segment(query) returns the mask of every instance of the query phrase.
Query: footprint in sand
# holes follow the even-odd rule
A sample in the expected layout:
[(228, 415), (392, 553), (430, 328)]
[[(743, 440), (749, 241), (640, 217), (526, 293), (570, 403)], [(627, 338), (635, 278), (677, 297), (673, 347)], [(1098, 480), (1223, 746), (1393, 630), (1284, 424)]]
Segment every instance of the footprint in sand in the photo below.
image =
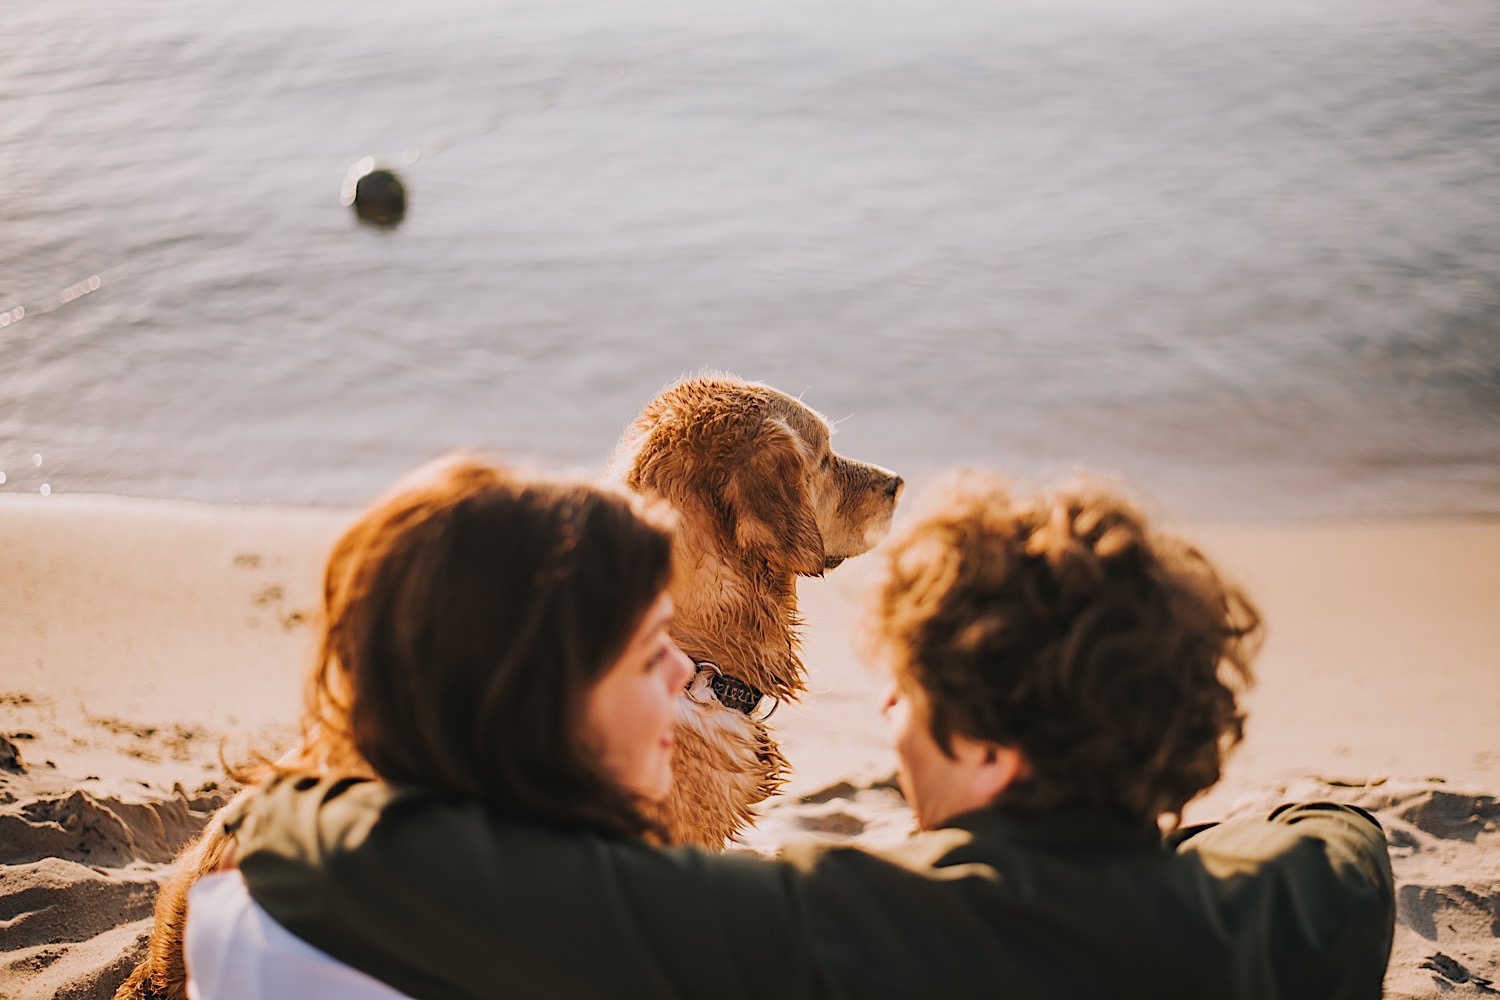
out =
[(866, 830), (867, 822), (847, 810), (831, 804), (836, 803), (852, 805), (861, 788), (848, 781), (842, 780), (800, 797), (798, 801), (800, 805), (826, 805), (831, 807), (821, 811), (801, 811), (795, 818), (796, 825), (802, 830), (844, 837), (858, 836)]
[(799, 801), (804, 804), (823, 804), (838, 799), (852, 799), (858, 792), (858, 787), (848, 781), (838, 781), (833, 784), (800, 797)]
[(1449, 940), (1455, 937), (1471, 938), (1476, 932), (1482, 938), (1500, 937), (1500, 891), (1479, 886), (1458, 884), (1430, 885), (1407, 883), (1398, 888), (1398, 920), (1429, 941)]
[[(266, 583), (253, 593), (251, 600), (255, 607), (270, 614), (283, 631), (289, 632), (306, 625), (309, 619), (308, 612), (299, 609), (287, 608), (285, 588), (280, 583)], [(244, 552), (234, 555), (232, 562), (236, 568), (249, 571), (259, 571), (266, 562), (258, 553)], [(252, 618), (250, 623), (255, 624), (257, 620)]]
[(284, 590), (280, 585), (272, 584), (263, 587), (254, 594), (253, 601), (257, 606), (264, 607), (269, 605), (281, 603), (284, 599)]
[[(1500, 855), (1500, 800), (1495, 796), (1449, 790), (1436, 783), (1392, 782), (1388, 787), (1347, 797), (1378, 815), (1390, 841), (1397, 902), (1397, 924), (1394, 953), (1387, 979), (1387, 995), (1403, 999), (1444, 995), (1483, 997), (1500, 995), (1493, 982), (1500, 977), (1500, 869), (1493, 860)], [(1337, 790), (1329, 789), (1329, 798), (1338, 798)]]
[(797, 823), (802, 829), (812, 832), (831, 834), (843, 837), (853, 837), (862, 834), (868, 825), (865, 821), (847, 812), (840, 810), (835, 810), (818, 814), (807, 814), (797, 817)]
[(847, 780), (841, 780), (823, 788), (801, 796), (798, 801), (803, 804), (823, 804), (838, 799), (855, 799), (861, 791), (874, 790), (900, 792), (897, 776), (893, 773), (863, 784), (855, 784)]
[(257, 607), (271, 614), (283, 631), (291, 631), (305, 625), (309, 619), (307, 613), (297, 609), (289, 609), (285, 607), (286, 597), (284, 588), (279, 584), (268, 584), (256, 591), (252, 597), (252, 603)]
[(12, 740), (4, 735), (0, 735), (0, 769), (18, 774), (24, 774), (27, 770), (20, 750)]
[(1475, 975), (1460, 962), (1441, 952), (1437, 952), (1427, 958), (1419, 967), (1436, 973), (1435, 980), (1446, 981), (1443, 985), (1450, 989), (1452, 985), (1470, 984), (1483, 994), (1496, 994), (1500, 992), (1495, 989), (1491, 980)]
[(840, 780), (797, 798), (788, 811), (793, 825), (800, 830), (846, 839), (861, 838), (873, 843), (894, 843), (910, 832), (910, 815), (898, 790), (895, 774), (872, 780)]
[(1500, 801), (1492, 797), (1461, 794), (1440, 790), (1433, 790), (1419, 796), (1412, 802), (1396, 811), (1396, 815), (1411, 825), (1436, 837), (1461, 840), (1473, 844), (1493, 838), (1500, 839)]

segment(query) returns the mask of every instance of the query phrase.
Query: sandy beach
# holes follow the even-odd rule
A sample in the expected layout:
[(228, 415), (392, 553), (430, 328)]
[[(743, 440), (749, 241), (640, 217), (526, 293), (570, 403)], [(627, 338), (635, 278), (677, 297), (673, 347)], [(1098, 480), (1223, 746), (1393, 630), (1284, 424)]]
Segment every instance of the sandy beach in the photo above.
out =
[[(0, 928), (0, 997), (108, 998), (138, 956), (150, 925), (151, 899), (174, 854), (227, 797), (219, 752), (285, 747), (297, 713), (322, 555), (348, 514), (330, 510), (228, 507), (86, 496), (0, 497)], [(1378, 814), (1391, 837), (1400, 913), (1388, 997), (1489, 996), (1500, 986), (1500, 558), (1500, 520), (1195, 525), (1187, 529), (1258, 601), (1270, 628), (1244, 743), (1220, 786), (1188, 809), (1189, 822), (1214, 818), (1288, 798), (1333, 798), (1360, 803)], [(798, 773), (745, 840), (745, 847), (770, 854), (792, 837), (830, 837), (877, 845), (901, 838), (910, 828), (876, 709), (883, 680), (860, 662), (854, 641), (860, 596), (873, 564), (856, 559), (827, 578), (801, 587), (813, 694), (803, 704), (783, 706), (773, 722)]]

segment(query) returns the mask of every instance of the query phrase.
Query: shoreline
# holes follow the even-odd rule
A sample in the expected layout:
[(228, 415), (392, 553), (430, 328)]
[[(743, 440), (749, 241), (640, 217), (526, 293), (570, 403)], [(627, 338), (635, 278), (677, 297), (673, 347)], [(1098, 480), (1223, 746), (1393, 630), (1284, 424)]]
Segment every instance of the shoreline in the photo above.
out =
[[(9, 636), (1, 689), (72, 701), (90, 714), (132, 717), (152, 725), (183, 721), (224, 730), (286, 725), (297, 717), (324, 552), (354, 513), (353, 509), (236, 505), (87, 494), (43, 497), (0, 495), (0, 633)], [(1248, 707), (1247, 739), (1229, 763), (1225, 784), (1294, 776), (1311, 768), (1451, 779), (1500, 785), (1500, 744), (1487, 736), (1492, 708), (1500, 699), (1500, 516), (1176, 523), (1159, 514), (1153, 520), (1196, 541), (1260, 608), (1268, 629)], [(883, 680), (855, 651), (861, 596), (873, 576), (874, 560), (855, 558), (825, 579), (804, 579), (798, 584), (811, 692), (802, 704), (781, 706), (775, 722), (785, 741), (834, 751), (840, 766), (874, 768), (885, 751), (876, 716)], [(835, 716), (849, 749), (815, 736), (828, 720), (804, 721), (823, 714)], [(822, 783), (831, 767), (815, 763), (791, 787)]]

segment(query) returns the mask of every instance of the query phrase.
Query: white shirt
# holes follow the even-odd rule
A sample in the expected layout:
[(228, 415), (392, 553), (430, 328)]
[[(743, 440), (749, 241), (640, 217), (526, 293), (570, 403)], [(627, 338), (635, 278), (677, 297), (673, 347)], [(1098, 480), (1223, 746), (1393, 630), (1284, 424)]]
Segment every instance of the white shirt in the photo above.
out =
[(403, 1000), (407, 995), (311, 946), (275, 922), (250, 895), (239, 872), (231, 871), (207, 876), (191, 887), (185, 934), (188, 1000)]

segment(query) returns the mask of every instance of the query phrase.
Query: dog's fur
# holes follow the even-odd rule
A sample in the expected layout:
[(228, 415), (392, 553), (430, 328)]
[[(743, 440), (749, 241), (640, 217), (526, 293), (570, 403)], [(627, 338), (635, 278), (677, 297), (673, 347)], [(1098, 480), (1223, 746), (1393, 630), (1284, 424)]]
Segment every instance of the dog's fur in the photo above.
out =
[[(849, 557), (868, 551), (889, 528), (903, 480), (886, 470), (833, 454), (827, 421), (799, 401), (772, 388), (727, 377), (701, 377), (678, 382), (656, 397), (626, 432), (611, 464), (612, 474), (637, 494), (670, 502), (679, 517), (672, 597), (677, 611), (671, 635), (684, 652), (780, 700), (795, 700), (804, 690), (795, 577), (820, 576)], [(673, 842), (719, 848), (752, 820), (755, 807), (783, 783), (788, 765), (765, 724), (718, 703), (701, 674), (680, 702), (673, 789), (659, 816)]]
[[(903, 481), (888, 471), (831, 453), (827, 421), (797, 400), (774, 389), (727, 376), (706, 376), (679, 381), (654, 398), (623, 436), (611, 464), (611, 477), (643, 496), (667, 501), (679, 514), (672, 595), (676, 609), (672, 637), (692, 659), (709, 662), (776, 699), (795, 700), (805, 689), (805, 672), (800, 659), (795, 576), (819, 576), (848, 557), (868, 551), (888, 529)], [(787, 764), (764, 724), (718, 703), (701, 674), (680, 701), (673, 793), (657, 815), (672, 842), (719, 848), (752, 820), (754, 808), (783, 782)], [(227, 842), (216, 818), (178, 860), (176, 871), (159, 892), (147, 955), (117, 991), (115, 1000), (186, 997), (183, 946), (188, 890), (200, 878), (219, 867)], [(305, 744), (281, 763), (313, 769), (327, 768), (323, 748)], [(339, 770), (361, 768), (345, 760)]]

